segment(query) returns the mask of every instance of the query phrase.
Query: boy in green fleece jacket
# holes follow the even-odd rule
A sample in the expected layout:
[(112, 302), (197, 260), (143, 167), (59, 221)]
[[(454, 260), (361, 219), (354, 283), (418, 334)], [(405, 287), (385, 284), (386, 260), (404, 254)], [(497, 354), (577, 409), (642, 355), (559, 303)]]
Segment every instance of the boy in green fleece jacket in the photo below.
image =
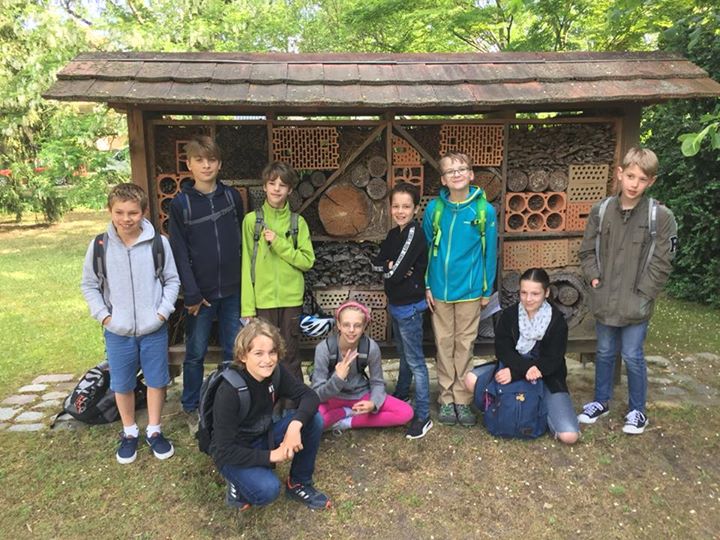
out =
[(242, 252), (241, 317), (261, 317), (278, 327), (286, 344), (286, 354), (280, 361), (299, 381), (303, 380), (298, 350), (299, 320), (302, 310), (304, 291), (304, 273), (314, 266), (315, 257), (307, 224), (301, 216), (296, 215), (297, 220), (295, 224), (287, 200), (289, 195), (298, 183), (298, 178), (294, 170), (285, 163), (277, 161), (266, 166), (262, 173), (263, 187), (267, 197), (261, 208), (246, 215), (242, 225)]

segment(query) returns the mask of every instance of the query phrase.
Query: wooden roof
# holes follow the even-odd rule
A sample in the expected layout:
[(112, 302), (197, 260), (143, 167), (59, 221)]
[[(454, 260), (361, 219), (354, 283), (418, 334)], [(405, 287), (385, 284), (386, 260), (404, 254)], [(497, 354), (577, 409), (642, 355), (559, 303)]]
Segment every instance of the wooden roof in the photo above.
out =
[(720, 95), (720, 84), (708, 77), (706, 72), (682, 57), (663, 52), (603, 53), (579, 52), (563, 53), (410, 54), (277, 54), (132, 52), (128, 53), (82, 53), (58, 73), (56, 82), (43, 97), (61, 100), (109, 102), (115, 106), (132, 105), (147, 109), (172, 111), (305, 112), (326, 113), (349, 111), (356, 114), (389, 111), (411, 113), (478, 111), (506, 108), (518, 110), (547, 110), (623, 102), (647, 104), (671, 99), (712, 97)]

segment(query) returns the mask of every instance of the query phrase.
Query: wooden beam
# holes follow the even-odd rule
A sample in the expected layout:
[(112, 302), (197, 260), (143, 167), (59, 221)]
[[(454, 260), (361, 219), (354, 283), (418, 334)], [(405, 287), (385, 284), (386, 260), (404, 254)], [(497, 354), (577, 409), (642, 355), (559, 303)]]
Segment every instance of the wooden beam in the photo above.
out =
[(434, 168), (440, 173), (440, 168), (439, 164), (418, 142), (407, 130), (398, 124), (394, 122), (393, 127), (399, 135), (400, 135), (417, 150), (426, 161)]
[(300, 214), (315, 200), (343, 173), (344, 173), (347, 168), (382, 132), (386, 127), (385, 123), (382, 123), (376, 127), (363, 143), (345, 160), (337, 170), (333, 172), (323, 185), (315, 191), (315, 192), (311, 197), (304, 201), (298, 212)]
[(153, 197), (155, 190), (150, 190), (151, 185), (150, 170), (148, 160), (148, 149), (146, 135), (146, 125), (144, 112), (137, 108), (129, 108), (127, 114), (129, 149), (131, 168), (131, 178), (132, 182), (138, 185), (147, 193), (150, 200), (150, 204), (151, 218), (153, 223), (157, 223), (157, 210), (156, 197)]

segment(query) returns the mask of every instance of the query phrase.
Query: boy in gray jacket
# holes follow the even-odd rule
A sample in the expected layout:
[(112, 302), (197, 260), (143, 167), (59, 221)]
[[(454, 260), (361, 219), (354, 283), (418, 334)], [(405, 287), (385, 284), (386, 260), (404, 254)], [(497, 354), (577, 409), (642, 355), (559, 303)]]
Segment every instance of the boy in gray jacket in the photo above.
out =
[(609, 402), (612, 396), (613, 374), (618, 347), (627, 369), (629, 404), (623, 431), (628, 434), (641, 434), (649, 422), (645, 413), (647, 387), (647, 372), (643, 346), (655, 299), (668, 279), (678, 244), (676, 222), (670, 210), (643, 194), (655, 182), (658, 166), (657, 156), (649, 149), (631, 148), (617, 171), (619, 182), (619, 195), (607, 198), (592, 207), (579, 252), (583, 273), (589, 285), (593, 314), (596, 319), (597, 346), (595, 368), (595, 400), (586, 404), (577, 419), (582, 423), (590, 424), (609, 413)]
[(107, 358), (110, 369), (110, 382), (123, 425), (119, 447), (116, 453), (116, 460), (122, 464), (132, 463), (136, 458), (139, 430), (135, 420), (135, 390), (138, 368), (142, 369), (147, 386), (148, 420), (146, 439), (156, 457), (162, 460), (170, 458), (174, 453), (173, 445), (162, 434), (160, 420), (167, 385), (170, 381), (168, 366), (168, 342), (167, 319), (173, 311), (180, 283), (168, 240), (161, 236), (165, 264), (156, 276), (152, 247), (156, 232), (151, 223), (143, 217), (148, 207), (148, 197), (140, 187), (129, 183), (116, 185), (108, 194), (108, 208), (111, 219), (102, 242), (105, 255), (105, 276), (97, 275), (94, 267), (95, 239), (89, 245), (84, 262), (81, 289), (93, 317), (103, 325)]

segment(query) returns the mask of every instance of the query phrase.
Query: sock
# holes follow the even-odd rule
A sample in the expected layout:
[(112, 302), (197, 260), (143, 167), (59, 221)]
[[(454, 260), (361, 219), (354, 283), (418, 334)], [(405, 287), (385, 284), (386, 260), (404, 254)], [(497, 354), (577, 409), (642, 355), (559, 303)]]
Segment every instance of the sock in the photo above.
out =
[(338, 430), (343, 431), (351, 428), (352, 417), (346, 417), (339, 420), (331, 426), (331, 430)]
[(161, 433), (161, 427), (158, 423), (158, 425), (148, 425), (146, 429), (146, 434), (148, 438), (152, 437), (155, 433)]
[(345, 417), (351, 417), (353, 416), (353, 412), (352, 408), (348, 407), (343, 407), (343, 409), (345, 413)]
[(130, 437), (137, 438), (139, 437), (139, 431), (138, 427), (136, 423), (132, 424), (134, 425), (128, 426), (123, 426), (123, 430), (126, 437)]

